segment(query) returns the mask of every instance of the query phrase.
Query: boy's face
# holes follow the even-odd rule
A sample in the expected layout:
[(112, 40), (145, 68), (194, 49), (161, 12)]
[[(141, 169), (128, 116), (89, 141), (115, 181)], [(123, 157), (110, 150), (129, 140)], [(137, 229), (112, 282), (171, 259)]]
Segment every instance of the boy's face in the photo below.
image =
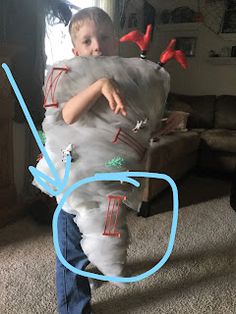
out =
[(79, 30), (76, 35), (76, 39), (74, 43), (73, 53), (78, 56), (101, 56), (99, 55), (107, 56), (111, 56), (116, 54), (118, 45), (115, 40), (113, 30), (106, 24), (102, 24), (98, 26), (91, 20), (86, 20), (81, 23)]

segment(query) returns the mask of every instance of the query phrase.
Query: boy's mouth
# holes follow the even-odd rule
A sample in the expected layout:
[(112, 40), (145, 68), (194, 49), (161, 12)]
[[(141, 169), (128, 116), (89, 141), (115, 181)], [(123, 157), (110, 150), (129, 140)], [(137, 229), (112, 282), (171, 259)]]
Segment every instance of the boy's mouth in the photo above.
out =
[(103, 56), (103, 53), (101, 52), (97, 52), (92, 55), (94, 56)]

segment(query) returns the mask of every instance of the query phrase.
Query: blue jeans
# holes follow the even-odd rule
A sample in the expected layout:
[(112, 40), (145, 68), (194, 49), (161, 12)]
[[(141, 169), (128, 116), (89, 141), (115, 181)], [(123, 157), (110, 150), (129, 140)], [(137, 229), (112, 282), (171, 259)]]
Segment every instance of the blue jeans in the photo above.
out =
[[(88, 278), (81, 276), (75, 274), (62, 265), (57, 256), (56, 258), (56, 286), (57, 294), (58, 312), (61, 314), (87, 314), (91, 313), (90, 303), (91, 293)], [(73, 220), (74, 215), (69, 214), (62, 210), (61, 209), (58, 219), (58, 231), (59, 243), (62, 254), (69, 263), (78, 269), (84, 270), (89, 263), (88, 259), (82, 249), (80, 244), (81, 238), (81, 234), (78, 227)]]

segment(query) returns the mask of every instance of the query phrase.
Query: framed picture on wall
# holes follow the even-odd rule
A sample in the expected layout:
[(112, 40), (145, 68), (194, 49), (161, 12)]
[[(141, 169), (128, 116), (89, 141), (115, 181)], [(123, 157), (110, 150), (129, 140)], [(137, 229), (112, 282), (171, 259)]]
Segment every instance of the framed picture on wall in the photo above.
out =
[(147, 25), (152, 24), (152, 33), (151, 37), (152, 39), (155, 27), (156, 11), (154, 7), (146, 0), (119, 0), (119, 19), (120, 35), (125, 34), (131, 31), (136, 30), (141, 31), (139, 32), (145, 33), (146, 31)]
[(225, 11), (222, 26), (222, 33), (236, 33), (236, 0), (226, 0), (225, 7)]
[(197, 38), (195, 37), (176, 37), (176, 42), (175, 49), (177, 50), (181, 50), (184, 52), (186, 57), (194, 57), (196, 53), (196, 46)]

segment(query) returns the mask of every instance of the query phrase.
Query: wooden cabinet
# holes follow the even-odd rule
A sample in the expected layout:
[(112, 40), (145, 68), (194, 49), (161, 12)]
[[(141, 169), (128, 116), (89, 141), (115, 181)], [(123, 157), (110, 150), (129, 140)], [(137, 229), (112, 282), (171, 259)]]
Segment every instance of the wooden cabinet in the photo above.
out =
[(18, 215), (19, 211), (16, 205), (17, 201), (17, 196), (14, 181), (13, 147), (13, 125), (14, 103), (15, 99), (12, 90), (11, 86), (3, 69), (2, 68), (2, 63), (6, 63), (7, 65), (11, 66), (11, 59), (13, 51), (11, 47), (5, 45), (3, 46), (0, 45), (0, 104), (1, 108), (0, 113), (0, 226), (4, 225), (13, 219)]

